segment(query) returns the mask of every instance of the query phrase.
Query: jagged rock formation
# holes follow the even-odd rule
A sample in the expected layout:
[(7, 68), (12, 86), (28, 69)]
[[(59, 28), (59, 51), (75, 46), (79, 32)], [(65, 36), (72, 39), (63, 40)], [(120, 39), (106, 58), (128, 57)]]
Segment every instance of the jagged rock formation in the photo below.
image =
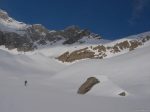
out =
[(64, 53), (58, 57), (56, 58), (59, 60), (63, 62), (72, 62), (77, 60), (90, 58), (91, 59), (97, 58), (98, 59), (102, 59), (108, 56), (108, 54), (116, 54), (122, 52), (124, 50), (132, 51), (133, 50), (142, 45), (146, 42), (150, 40), (150, 36), (145, 36), (147, 37), (142, 37), (138, 39), (134, 39), (129, 41), (127, 40), (121, 42), (117, 42), (110, 46), (111, 45), (101, 45), (88, 47), (81, 49), (70, 52), (69, 51)]
[(58, 41), (63, 40), (63, 43), (61, 44), (72, 44), (77, 42), (84, 37), (89, 37), (98, 40), (102, 38), (98, 35), (90, 32), (89, 30), (85, 29), (80, 29), (80, 28), (76, 26), (72, 26), (68, 27), (64, 30), (56, 31), (51, 31), (46, 28), (40, 24), (28, 25), (24, 23), (20, 22), (17, 21), (10, 17), (9, 17), (8, 13), (2, 10), (0, 10), (0, 45), (6, 45), (4, 46), (10, 49), (12, 49), (16, 48), (20, 51), (30, 51), (35, 49), (38, 45), (53, 44), (57, 42)]
[(19, 35), (16, 33), (11, 32), (11, 33), (6, 32), (4, 33), (0, 31), (0, 45), (5, 45), (6, 48), (11, 49), (17, 48), (18, 51), (29, 51), (33, 50), (34, 47), (32, 43), (29, 43), (31, 42), (27, 39), (29, 38), (24, 38), (24, 37)]
[(85, 83), (82, 84), (80, 88), (79, 88), (77, 93), (80, 94), (85, 94), (92, 89), (93, 86), (101, 82), (96, 78), (94, 77), (91, 77), (87, 79)]
[(91, 34), (91, 32), (85, 29), (84, 30), (80, 30), (80, 28), (75, 26), (72, 26), (67, 28), (63, 31), (65, 32), (62, 32), (64, 37), (67, 39), (64, 43), (65, 44), (73, 44), (74, 43), (80, 39), (85, 36), (90, 36)]

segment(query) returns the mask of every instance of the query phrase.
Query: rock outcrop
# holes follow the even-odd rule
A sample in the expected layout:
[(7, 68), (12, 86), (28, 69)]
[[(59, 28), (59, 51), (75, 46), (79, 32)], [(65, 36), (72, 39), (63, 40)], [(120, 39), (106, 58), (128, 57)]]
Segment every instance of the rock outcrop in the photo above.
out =
[(57, 58), (63, 62), (73, 62), (73, 61), (87, 58), (91, 58), (95, 56), (94, 55), (95, 53), (90, 51), (90, 50), (87, 49), (89, 48), (83, 48), (85, 49), (81, 49), (73, 52), (72, 53), (66, 52)]
[(79, 88), (77, 93), (80, 94), (85, 94), (92, 89), (93, 86), (101, 82), (96, 78), (94, 77), (91, 77), (87, 79), (85, 83), (82, 84), (80, 88)]
[(5, 47), (11, 50), (12, 49), (18, 48), (17, 49), (18, 51), (22, 51), (26, 52), (27, 51), (31, 51), (35, 48), (33, 44), (29, 39), (19, 35), (16, 33), (11, 32), (10, 34), (10, 32), (6, 32), (4, 33), (0, 31), (0, 45), (5, 45)]
[(126, 92), (123, 92), (119, 93), (119, 96), (126, 96), (127, 95)]
[(121, 42), (117, 42), (113, 44), (108, 45), (104, 45), (92, 46), (81, 49), (75, 50), (71, 52), (68, 51), (64, 53), (57, 57), (57, 59), (63, 62), (72, 62), (77, 60), (86, 59), (102, 59), (108, 56), (108, 54), (113, 54), (111, 55), (116, 54), (122, 52), (124, 50), (132, 51), (133, 50), (141, 46), (146, 42), (150, 40), (150, 36), (145, 36), (147, 37), (142, 37), (138, 39), (132, 40), (126, 40)]
[(80, 39), (85, 36), (90, 36), (91, 34), (91, 32), (85, 29), (81, 30), (79, 27), (75, 26), (72, 26), (67, 28), (63, 31), (63, 35), (67, 40), (62, 44), (72, 44), (76, 42)]

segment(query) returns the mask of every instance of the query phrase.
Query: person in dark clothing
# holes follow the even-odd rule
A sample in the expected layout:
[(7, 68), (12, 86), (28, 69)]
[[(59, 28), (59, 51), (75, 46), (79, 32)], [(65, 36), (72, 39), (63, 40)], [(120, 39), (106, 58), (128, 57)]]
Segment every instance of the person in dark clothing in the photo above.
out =
[(25, 80), (24, 85), (27, 86), (27, 80)]

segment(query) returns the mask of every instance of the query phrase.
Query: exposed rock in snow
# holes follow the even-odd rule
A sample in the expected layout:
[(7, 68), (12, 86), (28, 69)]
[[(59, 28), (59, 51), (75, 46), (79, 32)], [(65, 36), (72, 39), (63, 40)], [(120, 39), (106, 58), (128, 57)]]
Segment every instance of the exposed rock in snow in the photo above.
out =
[(75, 50), (70, 52), (71, 51), (68, 51), (60, 55), (57, 59), (63, 62), (72, 62), (78, 60), (91, 58), (90, 59), (96, 58), (101, 59), (107, 58), (111, 56), (119, 55), (121, 52), (121, 54), (127, 52), (131, 51), (143, 45), (148, 41), (150, 40), (150, 36), (148, 34), (148, 36), (137, 38), (135, 38), (131, 40), (127, 40), (125, 39), (122, 41), (119, 40), (119, 43), (118, 40), (115, 41), (111, 43), (103, 44), (105, 45), (92, 46), (80, 49)]
[(118, 94), (121, 96), (126, 96), (126, 92), (122, 92)]
[(92, 89), (92, 87), (96, 84), (100, 83), (100, 82), (97, 78), (93, 77), (91, 77), (87, 79), (85, 83), (84, 82), (78, 90), (78, 94), (85, 94)]

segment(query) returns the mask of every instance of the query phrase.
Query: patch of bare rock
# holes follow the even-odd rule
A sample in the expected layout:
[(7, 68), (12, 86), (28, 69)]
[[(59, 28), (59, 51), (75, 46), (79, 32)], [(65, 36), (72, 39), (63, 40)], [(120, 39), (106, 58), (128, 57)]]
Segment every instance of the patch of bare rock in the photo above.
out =
[(70, 52), (68, 51), (64, 53), (58, 57), (56, 58), (60, 61), (65, 62), (72, 62), (77, 60), (86, 59), (102, 59), (106, 57), (107, 57), (107, 53), (109, 53), (114, 54), (119, 53), (126, 49), (126, 50), (130, 51), (134, 50), (140, 46), (141, 46), (146, 42), (149, 40), (150, 40), (150, 36), (147, 36), (147, 37), (139, 39), (138, 41), (138, 39), (132, 40), (130, 41), (126, 40), (122, 42), (119, 42), (111, 46), (107, 46), (101, 45), (88, 47)]
[(78, 92), (76, 93), (81, 94), (85, 94), (92, 89), (93, 86), (101, 82), (96, 78), (94, 77), (89, 77), (81, 86), (78, 90)]

